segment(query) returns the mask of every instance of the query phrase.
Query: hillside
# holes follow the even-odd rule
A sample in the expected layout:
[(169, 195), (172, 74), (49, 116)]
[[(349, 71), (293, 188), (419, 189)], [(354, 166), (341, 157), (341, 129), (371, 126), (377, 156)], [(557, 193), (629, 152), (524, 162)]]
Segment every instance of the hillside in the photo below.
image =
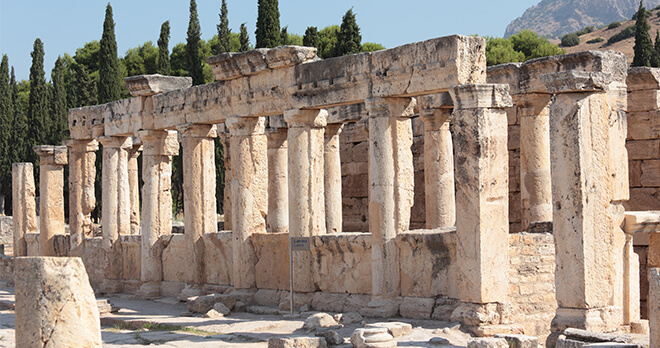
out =
[[(613, 29), (609, 29), (605, 28), (580, 36), (580, 44), (572, 47), (562, 47), (569, 53), (578, 52), (588, 50), (598, 50), (602, 51), (609, 50), (613, 50), (623, 52), (628, 58), (628, 62), (631, 63), (633, 58), (634, 37), (633, 37), (608, 45), (607, 41), (611, 36), (615, 35), (623, 30), (627, 27), (635, 24), (634, 20), (629, 20), (621, 23), (621, 26)], [(655, 40), (656, 35), (656, 31), (660, 30), (660, 16), (658, 16), (659, 10), (654, 10), (648, 20), (651, 27), (650, 33), (653, 40)], [(587, 41), (598, 38), (603, 38), (604, 42), (588, 44)], [(558, 39), (555, 43), (559, 43)]]
[[(543, 0), (538, 4), (526, 10), (522, 16), (512, 21), (506, 28), (505, 38), (524, 29), (529, 29), (543, 36), (550, 37), (560, 37), (565, 34), (579, 30), (588, 26), (601, 26), (617, 21), (624, 21), (630, 19), (637, 10), (639, 5), (639, 0)], [(644, 6), (648, 9), (660, 5), (660, 0), (644, 0)]]

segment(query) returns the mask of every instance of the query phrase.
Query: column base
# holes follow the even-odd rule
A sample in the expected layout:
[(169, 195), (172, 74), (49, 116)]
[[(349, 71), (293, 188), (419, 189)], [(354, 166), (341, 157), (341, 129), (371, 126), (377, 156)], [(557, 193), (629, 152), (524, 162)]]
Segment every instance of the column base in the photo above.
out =
[(586, 309), (566, 308), (558, 308), (551, 324), (551, 332), (562, 332), (568, 328), (575, 328), (590, 331), (606, 332), (616, 330), (620, 328), (622, 324), (622, 320), (623, 316), (622, 309), (618, 307), (610, 306), (610, 307)]
[(152, 299), (160, 297), (161, 282), (144, 282), (140, 287), (136, 294), (139, 298), (144, 299)]
[(398, 297), (393, 298), (373, 298), (365, 308), (361, 308), (359, 311), (360, 314), (365, 317), (380, 318), (389, 318), (396, 317), (399, 313), (399, 309), (402, 302), (404, 298)]
[(104, 279), (102, 284), (101, 287), (101, 292), (107, 294), (122, 293), (123, 291), (123, 285), (124, 281), (123, 280), (111, 279)]

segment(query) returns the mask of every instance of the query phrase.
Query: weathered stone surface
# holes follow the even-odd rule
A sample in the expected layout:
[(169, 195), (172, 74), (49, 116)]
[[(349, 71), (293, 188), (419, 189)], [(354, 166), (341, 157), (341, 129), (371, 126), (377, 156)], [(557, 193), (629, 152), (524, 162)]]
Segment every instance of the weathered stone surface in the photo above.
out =
[(461, 305), (461, 301), (457, 299), (447, 298), (443, 298), (441, 297), (436, 299), (436, 303), (432, 315), (432, 319), (435, 320), (446, 321), (450, 321), (452, 314), (457, 307)]
[(371, 235), (363, 233), (344, 233), (328, 234), (315, 237), (312, 241), (312, 252), (315, 256), (315, 265), (313, 269), (314, 283), (318, 284), (319, 290), (325, 293), (351, 293), (348, 301), (344, 302), (342, 311), (355, 311), (362, 308), (361, 304), (353, 305), (355, 299), (363, 299), (360, 294), (370, 294), (372, 281), (371, 272)]
[(192, 77), (185, 77), (165, 76), (158, 74), (154, 74), (152, 75), (142, 75), (126, 77), (124, 80), (132, 96), (136, 97), (143, 96), (149, 96), (174, 90), (188, 88), (192, 86)]
[(96, 177), (96, 152), (98, 149), (98, 141), (91, 139), (84, 139), (82, 140), (67, 140), (63, 143), (68, 146), (69, 154), (69, 226), (71, 238), (71, 247), (75, 255), (82, 253), (81, 248), (86, 237), (91, 237), (93, 233), (93, 223), (91, 217), (91, 212), (95, 209), (96, 201), (94, 182)]
[(67, 150), (66, 146), (41, 145), (33, 147), (40, 160), (40, 206), (39, 210), (40, 256), (65, 256), (63, 255), (57, 255), (54, 248), (54, 236), (65, 234), (64, 205), (64, 167), (68, 162)]
[(257, 261), (255, 267), (257, 288), (288, 290), (290, 282), (289, 277), (289, 237), (288, 233), (256, 233), (251, 235), (251, 239), (254, 249)]
[(590, 342), (608, 342), (627, 343), (631, 343), (633, 340), (633, 338), (627, 335), (614, 334), (610, 334), (598, 332), (584, 330), (572, 328), (568, 328), (563, 332), (566, 337), (583, 341)]
[(649, 271), (649, 314), (650, 342), (650, 347), (655, 347), (660, 345), (660, 268), (651, 268)]
[(349, 293), (334, 293), (316, 292), (314, 296), (311, 304), (313, 309), (319, 311), (342, 312), (345, 303), (349, 296)]
[(343, 344), (345, 342), (344, 338), (339, 335), (336, 331), (332, 330), (329, 330), (315, 334), (319, 337), (323, 337), (326, 341), (329, 346), (334, 346)]
[(325, 129), (324, 146), (324, 194), (326, 218), (326, 233), (338, 233), (342, 232), (342, 194), (341, 189), (342, 185), (341, 174), (341, 163), (339, 147), (340, 145), (339, 137), (343, 128), (343, 124), (328, 124)]
[(339, 323), (346, 326), (346, 325), (350, 325), (355, 323), (359, 323), (363, 321), (363, 317), (357, 312), (347, 312), (349, 313), (344, 313), (336, 314), (336, 315), (332, 317)]
[(12, 204), (14, 231), (13, 240), (14, 252), (14, 256), (28, 256), (27, 242), (25, 239), (25, 234), (38, 232), (38, 225), (36, 212), (35, 189), (33, 167), (32, 163), (14, 163), (12, 166), (12, 196), (13, 194)]
[(294, 338), (270, 338), (268, 341), (268, 348), (326, 348), (327, 344), (325, 338), (296, 337)]
[(596, 347), (603, 348), (637, 348), (641, 347), (637, 344), (614, 343), (613, 343), (590, 343), (592, 344), (587, 344), (582, 347), (589, 348), (598, 348)]
[(451, 321), (459, 321), (464, 324), (472, 326), (485, 325), (498, 325), (501, 321), (501, 314), (497, 303), (479, 304), (467, 303), (463, 303), (455, 309), (451, 316)]
[(279, 303), (280, 292), (278, 290), (266, 289), (258, 289), (254, 295), (253, 300), (254, 304), (260, 306), (277, 307)]
[(469, 340), (468, 344), (468, 348), (507, 348), (510, 346), (504, 338), (474, 338)]
[(188, 299), (186, 305), (189, 311), (196, 313), (205, 313), (214, 308), (215, 303), (221, 303), (230, 310), (236, 305), (236, 298), (230, 295), (214, 294), (212, 295), (208, 295), (198, 296), (192, 297)]
[(402, 317), (408, 318), (423, 319), (430, 319), (434, 309), (435, 303), (435, 299), (433, 298), (405, 297), (401, 305), (399, 310)]
[(508, 342), (509, 347), (522, 348), (538, 348), (539, 344), (538, 338), (533, 336), (518, 335), (504, 334), (497, 334), (493, 337), (498, 338), (503, 338)]
[(546, 85), (548, 93), (564, 93), (573, 92), (604, 91), (612, 82), (612, 76), (609, 74), (597, 72), (575, 71), (564, 71), (540, 76), (541, 81)]
[(412, 334), (412, 325), (407, 323), (399, 322), (380, 322), (378, 323), (374, 323), (365, 325), (366, 328), (386, 328), (389, 334), (396, 338), (396, 337), (400, 337)]
[(630, 92), (642, 90), (649, 90), (660, 89), (660, 70), (656, 68), (646, 67), (631, 67), (628, 71), (626, 82), (629, 93)]
[(450, 346), (451, 344), (449, 340), (445, 338), (439, 337), (434, 337), (429, 340), (429, 344), (432, 346), (442, 346), (440, 347)]
[(99, 312), (94, 295), (82, 262), (80, 258), (21, 257), (16, 259), (16, 270), (21, 276), (16, 278), (16, 303), (15, 307), (16, 319), (16, 347), (101, 347), (101, 338)]
[(396, 347), (397, 343), (393, 340), (393, 336), (389, 334), (387, 328), (358, 328), (352, 333), (350, 341), (354, 348), (387, 348)]
[(231, 312), (229, 308), (222, 302), (216, 302), (213, 306), (213, 310), (214, 310), (224, 316), (228, 316)]
[(267, 231), (278, 233), (288, 232), (289, 221), (288, 186), (288, 148), (286, 124), (282, 118), (282, 123), (281, 128), (271, 128), (274, 127), (271, 121), (273, 117), (269, 117), (269, 127), (271, 127), (267, 133), (267, 139), (268, 147), (267, 151), (268, 159), (268, 200)]
[(319, 328), (330, 327), (338, 324), (333, 317), (326, 313), (317, 313), (308, 317), (305, 321), (303, 325), (303, 329), (314, 329)]
[(253, 75), (268, 69), (273, 69), (284, 68), (312, 61), (319, 58), (316, 57), (317, 49), (312, 47), (286, 46), (282, 46), (272, 49), (258, 49), (246, 52), (230, 52), (206, 58), (213, 71), (214, 77), (217, 81), (228, 80), (244, 76)]

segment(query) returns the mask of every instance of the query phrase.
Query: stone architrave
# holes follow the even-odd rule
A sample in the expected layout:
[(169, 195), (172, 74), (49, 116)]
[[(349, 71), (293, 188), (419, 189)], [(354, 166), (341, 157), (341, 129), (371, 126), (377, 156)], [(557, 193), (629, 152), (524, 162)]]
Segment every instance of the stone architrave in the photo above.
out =
[(128, 173), (128, 151), (133, 147), (132, 137), (103, 136), (98, 139), (103, 147), (102, 188), (102, 225), (103, 239), (102, 246), (104, 253), (104, 275), (103, 290), (107, 293), (121, 292), (123, 284), (123, 266), (121, 242), (120, 236), (130, 234), (130, 189)]
[(14, 239), (14, 257), (27, 256), (27, 243), (24, 237), (26, 233), (34, 233), (38, 232), (38, 223), (36, 214), (35, 185), (34, 180), (33, 163), (12, 163), (12, 203)]
[[(612, 75), (598, 72), (569, 71), (540, 76), (550, 92), (554, 94), (550, 112), (550, 123), (553, 213), (553, 232), (555, 236), (556, 260), (557, 267), (555, 272), (556, 296), (559, 307), (552, 323), (552, 330), (556, 332), (571, 327), (593, 331), (614, 330), (623, 324), (623, 251), (626, 238), (620, 227), (623, 219), (623, 209), (618, 201), (626, 197), (627, 190), (622, 190), (618, 182), (623, 175), (616, 175), (621, 170), (615, 167), (627, 162), (621, 150), (625, 143), (625, 134), (616, 134), (618, 112), (613, 112), (607, 91), (612, 81)], [(613, 157), (619, 159), (624, 158), (624, 162), (612, 161)]]
[[(288, 181), (289, 203), (289, 237), (310, 237), (325, 234), (324, 165), (324, 135), (327, 122), (327, 110), (307, 110), (293, 109), (284, 112), (284, 118), (289, 127), (288, 132)], [(294, 278), (293, 290), (297, 292), (315, 292), (312, 270), (312, 258), (310, 252), (294, 252), (293, 267), (296, 271)]]
[(252, 233), (266, 233), (266, 217), (268, 206), (268, 158), (267, 154), (268, 142), (265, 132), (265, 117), (252, 118), (242, 117), (231, 117), (225, 123), (229, 129), (231, 136), (231, 156), (233, 160), (232, 197), (233, 275), (232, 279), (234, 288), (239, 289), (255, 288), (255, 267), (257, 260), (251, 240)]
[(33, 147), (40, 160), (40, 199), (39, 234), (40, 256), (65, 256), (63, 255), (57, 255), (54, 246), (53, 239), (55, 235), (65, 235), (64, 206), (64, 167), (68, 162), (67, 150), (66, 146), (41, 145)]
[(140, 187), (138, 171), (138, 158), (142, 149), (142, 144), (136, 143), (134, 139), (132, 148), (128, 152), (128, 172), (130, 192), (130, 234), (140, 234)]
[(455, 226), (456, 217), (455, 198), (453, 148), (450, 129), (450, 124), (452, 109), (448, 108), (440, 108), (436, 109), (426, 109), (419, 112), (424, 125), (424, 166), (426, 217), (426, 228), (431, 229)]
[(538, 224), (552, 222), (552, 197), (550, 163), (549, 108), (552, 94), (533, 93), (524, 95), (518, 98), (520, 101), (517, 105), (517, 113), (520, 120), (520, 181), (522, 216), (522, 231), (533, 230)]
[(172, 162), (172, 156), (178, 155), (179, 145), (176, 131), (168, 131), (148, 130), (138, 132), (143, 144), (142, 175), (144, 184), (143, 189), (141, 231), (142, 231), (141, 246), (141, 281), (143, 282), (139, 294), (144, 297), (157, 297), (160, 293), (160, 283), (163, 279), (162, 260), (162, 248), (159, 239), (162, 235), (171, 234), (172, 204), (171, 188)]
[(508, 289), (507, 277), (508, 263), (508, 177), (507, 124), (506, 107), (512, 106), (508, 85), (494, 84), (482, 85), (459, 85), (450, 90), (455, 106), (453, 115), (454, 135), (453, 142), (455, 149), (454, 154), (456, 189), (456, 211), (460, 212), (456, 218), (456, 262), (458, 270), (458, 289), (459, 299), (464, 303), (484, 304), (506, 302)]
[(268, 190), (268, 202), (267, 231), (275, 233), (286, 233), (289, 229), (288, 176), (288, 165), (287, 128), (276, 128), (268, 132), (268, 175), (269, 179)]
[(182, 136), (184, 187), (184, 218), (186, 247), (189, 255), (190, 269), (188, 281), (194, 284), (204, 284), (206, 280), (203, 234), (217, 232), (217, 212), (215, 192), (216, 185), (214, 139), (217, 135), (216, 126), (212, 125), (185, 124), (177, 127)]
[(15, 294), (16, 299), (15, 310), (15, 336), (16, 347), (56, 347), (61, 348), (88, 347), (102, 347), (99, 311), (82, 259), (75, 257), (18, 257), (15, 263), (15, 272), (21, 276), (16, 277)]
[(328, 124), (325, 131), (324, 156), (324, 185), (325, 189), (324, 193), (325, 203), (326, 225), (326, 233), (337, 233), (342, 232), (342, 190), (340, 148), (340, 142), (339, 137), (343, 128), (343, 124)]
[(70, 240), (72, 252), (76, 253), (81, 252), (80, 248), (84, 241), (85, 237), (92, 237), (92, 229), (91, 212), (95, 209), (96, 201), (94, 184), (96, 173), (96, 152), (98, 149), (98, 142), (93, 139), (84, 139), (82, 140), (67, 140), (64, 144), (68, 147), (69, 153), (69, 214)]
[(412, 125), (411, 121), (416, 103), (415, 98), (377, 98), (365, 100), (365, 103), (369, 117), (369, 194), (369, 226), (372, 234), (372, 302), (369, 307), (381, 306), (373, 300), (387, 300), (400, 296), (400, 277), (398, 251), (395, 241), (397, 234), (408, 230), (414, 195), (414, 176), (412, 147)]

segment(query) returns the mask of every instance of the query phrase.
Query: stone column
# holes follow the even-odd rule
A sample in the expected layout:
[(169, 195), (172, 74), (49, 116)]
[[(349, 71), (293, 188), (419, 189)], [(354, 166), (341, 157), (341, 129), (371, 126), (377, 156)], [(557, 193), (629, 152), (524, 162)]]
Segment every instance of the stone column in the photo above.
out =
[(224, 176), (225, 184), (223, 197), (224, 231), (232, 231), (232, 215), (231, 192), (231, 184), (233, 176), (233, 173), (231, 161), (231, 157), (230, 134), (223, 123), (222, 131), (217, 133), (221, 139), (224, 149), (223, 156), (225, 171)]
[(27, 233), (34, 233), (38, 232), (38, 225), (36, 213), (35, 187), (33, 167), (32, 163), (12, 163), (12, 195), (13, 227), (14, 233), (13, 237), (14, 245), (13, 251), (14, 257), (27, 256), (27, 243), (24, 236)]
[(571, 71), (544, 75), (540, 77), (550, 93), (554, 93), (550, 114), (551, 160), (553, 211), (553, 232), (555, 236), (556, 256), (556, 296), (559, 307), (552, 323), (552, 332), (558, 332), (570, 327), (594, 331), (607, 331), (617, 329), (623, 322), (622, 304), (623, 274), (623, 250), (625, 243), (625, 236), (620, 228), (623, 210), (617, 201), (622, 198), (623, 190), (617, 185), (619, 178), (612, 174), (621, 169), (614, 168), (628, 161), (612, 161), (612, 158), (621, 159), (620, 149), (625, 143), (625, 136), (613, 134), (612, 130), (618, 123), (611, 117), (619, 115), (612, 112), (606, 91), (612, 80), (611, 74), (592, 72)]
[(142, 149), (142, 144), (137, 144), (134, 142), (132, 147), (128, 152), (128, 173), (130, 192), (130, 234), (140, 234), (140, 184), (138, 172), (138, 158)]
[(92, 228), (91, 213), (95, 207), (95, 195), (94, 184), (96, 173), (95, 159), (98, 148), (98, 142), (93, 139), (76, 140), (65, 141), (69, 151), (69, 214), (70, 240), (72, 252), (77, 255), (82, 252), (81, 248), (86, 237), (92, 237)]
[(660, 268), (651, 268), (649, 271), (649, 316), (650, 342), (649, 347), (660, 347)]
[[(289, 208), (289, 237), (310, 237), (325, 234), (324, 168), (324, 136), (327, 114), (326, 110), (306, 110), (294, 109), (284, 112), (284, 118), (289, 127), (288, 134), (288, 176)], [(293, 266), (296, 271), (293, 288), (297, 292), (313, 292), (316, 288), (313, 281), (311, 255), (307, 252), (294, 252)]]
[(123, 284), (123, 263), (121, 249), (121, 235), (126, 235), (130, 233), (130, 190), (128, 174), (128, 152), (132, 147), (132, 137), (103, 136), (98, 139), (103, 147), (102, 188), (102, 220), (104, 263), (104, 274), (103, 291), (107, 293), (121, 292)]
[(369, 117), (368, 121), (369, 129), (369, 225), (372, 236), (372, 300), (369, 307), (380, 312), (371, 314), (379, 316), (393, 316), (398, 309), (390, 305), (391, 300), (400, 295), (400, 277), (398, 251), (395, 241), (396, 235), (408, 229), (414, 194), (414, 176), (412, 147), (412, 123), (410, 117), (413, 116), (416, 100), (409, 98), (377, 98), (365, 100), (365, 104)]
[(266, 233), (266, 217), (268, 206), (268, 172), (267, 139), (265, 133), (265, 118), (232, 117), (225, 122), (230, 131), (231, 137), (231, 147), (233, 162), (232, 194), (233, 278), (233, 284), (235, 289), (247, 289), (255, 287), (255, 272), (256, 258), (251, 240), (252, 233)]
[(182, 134), (184, 182), (184, 215), (185, 235), (188, 251), (189, 259), (191, 263), (188, 281), (194, 284), (204, 284), (206, 281), (203, 234), (217, 232), (217, 220), (215, 191), (216, 187), (214, 139), (217, 135), (216, 125), (206, 125), (186, 124), (177, 127)]
[[(453, 135), (456, 188), (456, 260), (458, 276), (458, 295), (464, 306), (477, 306), (488, 310), (490, 304), (507, 302), (508, 284), (507, 280), (508, 262), (508, 180), (507, 117), (505, 108), (512, 106), (508, 85), (500, 84), (485, 84), (481, 85), (459, 85), (450, 90), (454, 103), (453, 124)], [(497, 322), (484, 322), (477, 325), (500, 324)], [(467, 324), (463, 316), (457, 319)]]
[(340, 144), (339, 137), (343, 128), (343, 124), (329, 124), (326, 128), (325, 134), (324, 153), (324, 174), (326, 226), (326, 233), (337, 233), (342, 232), (342, 190), (340, 148)]
[(40, 160), (40, 200), (39, 233), (40, 256), (67, 256), (65, 255), (58, 255), (54, 247), (53, 239), (55, 235), (65, 235), (64, 206), (64, 167), (68, 162), (67, 150), (66, 146), (41, 145), (33, 147)]
[(160, 236), (171, 233), (172, 205), (171, 186), (172, 164), (172, 156), (178, 155), (179, 146), (176, 131), (168, 131), (149, 130), (138, 132), (144, 146), (142, 162), (143, 167), (142, 174), (144, 183), (143, 188), (141, 232), (141, 279), (143, 283), (138, 294), (146, 298), (157, 297), (160, 293), (160, 283), (163, 279), (162, 262), (162, 247), (159, 240)]
[(552, 219), (552, 197), (550, 163), (549, 111), (551, 94), (535, 94), (525, 94), (518, 105), (518, 115), (520, 119), (520, 181), (522, 216), (522, 230), (531, 232), (536, 231), (550, 232)]
[(268, 133), (268, 176), (269, 180), (268, 189), (268, 204), (267, 229), (269, 232), (280, 233), (288, 232), (289, 227), (288, 177), (287, 132), (287, 128), (276, 128)]
[(424, 123), (424, 163), (426, 218), (426, 228), (431, 229), (449, 227), (454, 226), (456, 221), (453, 149), (450, 128), (450, 124), (452, 109), (448, 108), (428, 109), (420, 111), (421, 118)]

